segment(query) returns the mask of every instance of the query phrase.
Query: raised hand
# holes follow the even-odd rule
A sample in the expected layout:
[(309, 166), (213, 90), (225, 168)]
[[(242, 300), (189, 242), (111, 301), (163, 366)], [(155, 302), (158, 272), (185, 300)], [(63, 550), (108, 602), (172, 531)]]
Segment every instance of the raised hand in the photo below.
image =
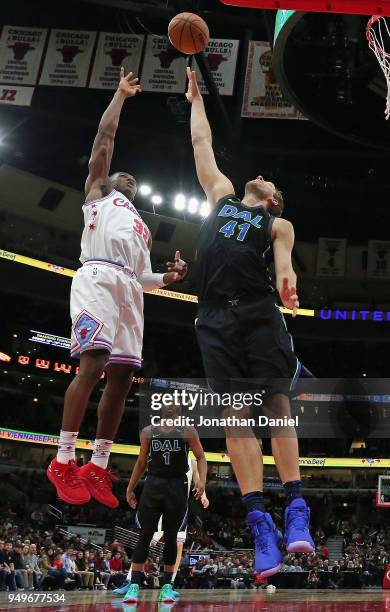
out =
[(137, 78), (132, 78), (134, 73), (130, 72), (126, 77), (124, 71), (123, 65), (120, 70), (120, 81), (118, 87), (118, 91), (121, 91), (127, 97), (134, 97), (137, 93), (142, 91), (141, 87), (138, 83), (139, 79)]
[(292, 310), (292, 316), (295, 317), (299, 308), (299, 302), (296, 287), (290, 287), (288, 278), (283, 278), (283, 283), (281, 288), (279, 291), (280, 297), (284, 307), (288, 308), (288, 309)]
[(188, 89), (187, 87), (186, 98), (191, 104), (194, 100), (194, 99), (201, 96), (197, 81), (196, 72), (187, 67)]
[(170, 283), (178, 281), (183, 280), (186, 275), (188, 271), (188, 266), (186, 262), (181, 259), (180, 251), (176, 251), (175, 256), (173, 262), (166, 262), (168, 273), (164, 275), (164, 283), (167, 284), (169, 283), (165, 283), (165, 277), (169, 278)]

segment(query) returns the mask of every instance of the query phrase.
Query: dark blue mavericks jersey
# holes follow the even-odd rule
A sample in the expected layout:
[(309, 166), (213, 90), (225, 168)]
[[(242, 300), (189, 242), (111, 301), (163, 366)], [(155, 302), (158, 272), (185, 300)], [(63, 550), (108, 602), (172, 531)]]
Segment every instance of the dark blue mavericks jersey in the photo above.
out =
[(247, 207), (236, 195), (228, 195), (220, 199), (200, 229), (197, 246), (197, 292), (199, 301), (220, 301), (238, 298), (250, 298), (263, 297), (275, 291), (264, 256), (271, 243), (271, 231), (274, 218), (263, 206)]

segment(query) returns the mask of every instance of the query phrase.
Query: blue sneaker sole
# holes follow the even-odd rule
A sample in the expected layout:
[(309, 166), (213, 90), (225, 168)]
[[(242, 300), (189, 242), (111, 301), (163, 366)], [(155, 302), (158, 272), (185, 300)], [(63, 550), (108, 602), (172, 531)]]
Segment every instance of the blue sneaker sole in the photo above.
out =
[(287, 551), (290, 553), (311, 553), (315, 551), (315, 548), (310, 542), (306, 541), (295, 541), (286, 546)]

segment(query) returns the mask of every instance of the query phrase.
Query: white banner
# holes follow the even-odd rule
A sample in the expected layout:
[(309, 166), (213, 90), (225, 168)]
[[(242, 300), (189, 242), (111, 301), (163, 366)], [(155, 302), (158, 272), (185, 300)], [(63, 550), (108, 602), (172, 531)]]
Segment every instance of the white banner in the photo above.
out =
[[(213, 78), (221, 95), (233, 95), (234, 82), (238, 52), (239, 40), (215, 39), (210, 39), (209, 43), (204, 52)], [(199, 68), (195, 61), (195, 69), (200, 89), (203, 94), (209, 93), (201, 75)]]
[(105, 543), (106, 529), (102, 528), (91, 527), (79, 526), (68, 526), (68, 532), (75, 534), (88, 541), (89, 540), (94, 543), (100, 545), (104, 545)]
[(143, 64), (141, 83), (143, 91), (155, 91), (173, 93), (184, 93), (186, 81), (186, 71), (187, 59), (170, 47), (168, 45), (168, 39), (164, 37), (149, 35), (147, 39), (145, 56)]
[(250, 41), (249, 46), (245, 80), (244, 92), (241, 116), (248, 118), (265, 118), (296, 119), (303, 118), (301, 114), (295, 108), (283, 95), (280, 86), (275, 78), (272, 67), (272, 53), (268, 42), (256, 41)]
[(11, 26), (4, 26), (0, 41), (0, 82), (18, 85), (25, 84), (33, 86), (36, 82), (39, 68), (48, 29)]
[(124, 66), (126, 74), (133, 72), (136, 77), (138, 74), (144, 39), (144, 35), (128, 34), (119, 34), (102, 32), (99, 36), (98, 45), (89, 86), (91, 88), (114, 89), (118, 86), (120, 66)]
[(40, 80), (41, 85), (65, 86), (76, 87), (84, 87), (86, 84), (94, 42), (96, 38), (96, 32), (85, 31), (63, 30), (52, 30), (44, 64)]
[(317, 276), (338, 277), (343, 277), (345, 274), (346, 255), (347, 239), (319, 238), (318, 241), (317, 268)]
[(375, 279), (390, 279), (390, 241), (378, 241), (372, 240), (368, 242), (367, 277)]
[(12, 104), (22, 106), (30, 106), (32, 98), (34, 91), (34, 87), (17, 86), (9, 85), (0, 85), (0, 104)]

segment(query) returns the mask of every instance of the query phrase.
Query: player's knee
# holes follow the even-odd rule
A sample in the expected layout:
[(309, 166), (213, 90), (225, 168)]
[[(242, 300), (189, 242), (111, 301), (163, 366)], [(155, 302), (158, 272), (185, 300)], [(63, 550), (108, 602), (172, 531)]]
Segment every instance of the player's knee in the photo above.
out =
[(82, 378), (87, 379), (95, 383), (101, 378), (108, 360), (108, 354), (109, 353), (105, 352), (90, 351), (81, 355), (79, 377)]
[(107, 369), (107, 382), (108, 392), (120, 396), (126, 396), (130, 389), (132, 383), (133, 371), (131, 367), (118, 364), (110, 364)]

